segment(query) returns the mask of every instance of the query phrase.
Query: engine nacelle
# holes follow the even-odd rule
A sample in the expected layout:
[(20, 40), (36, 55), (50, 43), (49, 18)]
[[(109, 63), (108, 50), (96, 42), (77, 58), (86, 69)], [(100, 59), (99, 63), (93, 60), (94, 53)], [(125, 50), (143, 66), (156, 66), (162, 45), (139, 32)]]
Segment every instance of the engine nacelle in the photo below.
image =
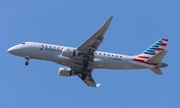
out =
[(74, 50), (67, 49), (63, 49), (62, 52), (62, 56), (69, 57), (73, 57), (78, 55), (78, 52)]
[(71, 70), (73, 69), (69, 68), (59, 68), (58, 74), (62, 76), (75, 76), (75, 72)]

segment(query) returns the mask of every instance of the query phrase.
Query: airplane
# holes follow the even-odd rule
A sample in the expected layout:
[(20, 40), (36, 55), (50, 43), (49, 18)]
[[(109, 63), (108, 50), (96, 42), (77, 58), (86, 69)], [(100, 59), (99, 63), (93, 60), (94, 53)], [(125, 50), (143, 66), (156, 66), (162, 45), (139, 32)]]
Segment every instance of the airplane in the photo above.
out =
[(97, 85), (92, 76), (92, 73), (93, 69), (102, 69), (100, 68), (107, 69), (121, 70), (138, 69), (149, 69), (155, 73), (161, 75), (162, 75), (162, 73), (161, 68), (168, 67), (168, 64), (164, 63), (161, 62), (165, 55), (166, 55), (167, 51), (165, 48), (168, 42), (168, 38), (164, 38), (160, 39), (140, 54), (131, 56), (128, 55), (118, 54), (107, 52), (97, 51), (97, 50), (99, 46), (102, 42), (104, 38), (104, 35), (108, 28), (110, 24), (113, 17), (112, 15), (100, 29), (96, 32), (82, 44), (77, 48), (49, 44), (36, 42), (24, 42), (11, 47), (7, 50), (9, 53), (18, 56), (22, 57), (26, 59), (25, 65), (27, 66), (29, 64), (29, 60), (32, 59), (36, 59), (49, 61), (54, 62), (61, 65), (68, 66), (68, 68), (59, 68), (58, 73), (61, 76), (67, 76), (65, 77), (74, 76), (78, 75), (77, 76), (90, 87), (99, 87), (100, 83), (98, 84)]

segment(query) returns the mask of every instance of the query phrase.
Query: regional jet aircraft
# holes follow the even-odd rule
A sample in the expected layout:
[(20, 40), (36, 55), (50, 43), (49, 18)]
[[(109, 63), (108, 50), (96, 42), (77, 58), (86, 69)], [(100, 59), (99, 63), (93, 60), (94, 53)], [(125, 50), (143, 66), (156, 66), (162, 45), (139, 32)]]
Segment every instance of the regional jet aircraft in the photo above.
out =
[(168, 40), (167, 38), (160, 39), (147, 49), (143, 52), (140, 54), (132, 56), (112, 53), (107, 52), (97, 51), (97, 50), (99, 46), (102, 42), (104, 38), (104, 35), (109, 26), (113, 16), (111, 16), (103, 26), (88, 39), (82, 44), (77, 48), (62, 46), (43, 43), (33, 42), (24, 42), (20, 44), (14, 46), (8, 49), (7, 51), (12, 54), (18, 56), (24, 57), (26, 60), (25, 65), (28, 65), (30, 59), (35, 59), (51, 61), (65, 66), (68, 66), (68, 68), (59, 68), (58, 74), (62, 76), (77, 76), (90, 87), (97, 87), (101, 84), (96, 84), (92, 76), (92, 73), (93, 69), (101, 69), (99, 68), (108, 69), (126, 70), (131, 69), (149, 69), (153, 71), (155, 73), (161, 75), (162, 73), (160, 69), (161, 68), (166, 67), (169, 65), (161, 62), (167, 52), (167, 50), (165, 50)]

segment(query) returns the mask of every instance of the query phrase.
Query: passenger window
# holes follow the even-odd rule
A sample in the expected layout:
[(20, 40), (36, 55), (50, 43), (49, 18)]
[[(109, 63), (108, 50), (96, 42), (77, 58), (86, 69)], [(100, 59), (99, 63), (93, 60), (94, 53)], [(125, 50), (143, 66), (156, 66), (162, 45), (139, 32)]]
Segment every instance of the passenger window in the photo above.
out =
[(24, 42), (21, 44), (26, 44)]
[(110, 56), (109, 53), (108, 56)]

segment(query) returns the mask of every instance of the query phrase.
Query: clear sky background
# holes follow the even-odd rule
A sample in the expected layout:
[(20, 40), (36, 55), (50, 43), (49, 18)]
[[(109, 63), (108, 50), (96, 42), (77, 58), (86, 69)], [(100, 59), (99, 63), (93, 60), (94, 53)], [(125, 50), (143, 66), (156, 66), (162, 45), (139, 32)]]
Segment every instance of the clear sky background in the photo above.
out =
[[(180, 0), (101, 0), (85, 1), (77, 0), (75, 1), (69, 0), (0, 0), (0, 28), (1, 46), (0, 48), (1, 54), (0, 91), (0, 108), (70, 108), (74, 107), (99, 108), (121, 108), (180, 108), (180, 79), (179, 58), (180, 52), (179, 48), (180, 38)], [(104, 41), (97, 50), (132, 55), (140, 54), (142, 52), (160, 38), (169, 38), (167, 49), (169, 51), (163, 61), (164, 62), (169, 64), (169, 67), (162, 69), (164, 75), (160, 76), (155, 74), (149, 70), (110, 70), (102, 69), (93, 71), (93, 76), (96, 82), (102, 85), (98, 88), (92, 88), (85, 85), (77, 76), (73, 77), (63, 77), (58, 75), (58, 69), (65, 66), (59, 65), (51, 62), (36, 60), (30, 60), (29, 66), (24, 65), (25, 59), (7, 53), (7, 49), (12, 46), (27, 41), (33, 41), (76, 47), (80, 45), (105, 23), (104, 22), (113, 14), (114, 17), (108, 30), (105, 35)]]

